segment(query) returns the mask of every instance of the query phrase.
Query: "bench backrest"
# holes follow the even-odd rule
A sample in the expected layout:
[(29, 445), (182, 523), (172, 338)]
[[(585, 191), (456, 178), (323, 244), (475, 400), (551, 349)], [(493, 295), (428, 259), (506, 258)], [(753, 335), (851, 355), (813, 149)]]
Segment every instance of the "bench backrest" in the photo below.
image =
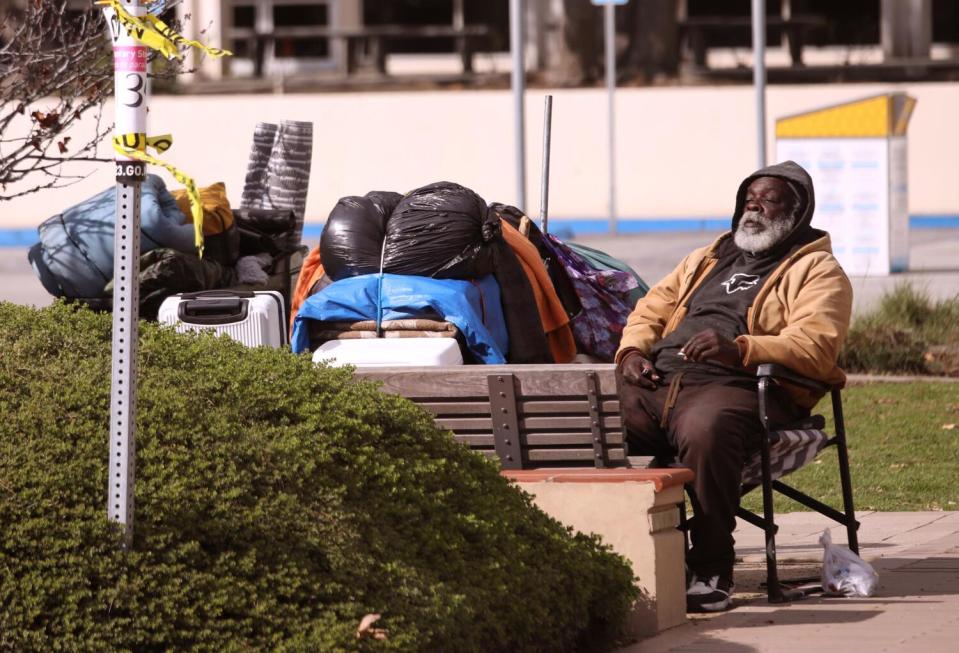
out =
[(492, 457), (498, 457), (504, 469), (523, 469), (554, 466), (623, 466), (626, 462), (622, 424), (613, 365), (469, 365), (453, 367), (360, 368), (356, 373), (358, 377), (382, 382), (383, 391), (407, 397), (432, 413), (438, 425), (451, 431), (457, 440)]

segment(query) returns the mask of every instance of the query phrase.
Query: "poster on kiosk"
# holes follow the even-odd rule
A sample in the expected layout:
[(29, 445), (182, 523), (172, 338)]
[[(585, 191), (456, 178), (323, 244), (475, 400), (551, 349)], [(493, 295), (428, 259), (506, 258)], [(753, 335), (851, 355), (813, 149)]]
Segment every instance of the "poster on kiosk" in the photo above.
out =
[(916, 100), (903, 93), (890, 93), (817, 109), (776, 119), (776, 161), (794, 160), (812, 175), (816, 193), (816, 207), (812, 225), (830, 232), (834, 254), (850, 276), (882, 276), (909, 269), (908, 227), (907, 128)]

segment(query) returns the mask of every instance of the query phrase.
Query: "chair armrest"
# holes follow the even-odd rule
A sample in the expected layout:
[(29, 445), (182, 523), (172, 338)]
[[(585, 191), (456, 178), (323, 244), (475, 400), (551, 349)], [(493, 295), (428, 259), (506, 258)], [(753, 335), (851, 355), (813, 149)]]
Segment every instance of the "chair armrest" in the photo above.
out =
[(816, 391), (827, 393), (833, 388), (830, 385), (802, 376), (781, 365), (771, 364), (762, 364), (758, 366), (756, 376), (760, 378), (770, 378), (782, 380)]

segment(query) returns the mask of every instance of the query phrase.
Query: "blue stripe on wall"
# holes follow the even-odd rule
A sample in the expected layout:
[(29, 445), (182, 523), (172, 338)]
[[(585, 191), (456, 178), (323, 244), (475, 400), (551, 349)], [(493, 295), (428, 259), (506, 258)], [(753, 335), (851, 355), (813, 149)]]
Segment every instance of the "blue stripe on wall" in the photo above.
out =
[[(617, 220), (618, 234), (638, 233), (689, 232), (702, 231), (722, 231), (729, 228), (731, 221), (727, 218), (676, 218), (646, 219), (629, 218)], [(596, 234), (610, 234), (609, 221), (600, 219), (552, 219), (549, 223), (550, 231), (556, 233), (564, 232), (577, 235)], [(959, 229), (959, 215), (939, 214), (910, 215), (909, 228), (913, 230), (928, 229)]]
[(937, 214), (926, 214), (924, 215), (914, 215), (910, 217), (909, 225), (911, 229), (953, 228), (959, 228), (959, 215)]
[(0, 228), (0, 247), (29, 247), (38, 241), (37, 228), (19, 228), (21, 229), (12, 228), (4, 229)]
[[(619, 219), (617, 223), (618, 232), (624, 234), (712, 231), (722, 231), (729, 227), (729, 218), (691, 217), (689, 218), (656, 218), (652, 219), (632, 218)], [(606, 234), (610, 233), (608, 220), (600, 219), (566, 219), (559, 218), (550, 220), (550, 231), (563, 238), (570, 238), (577, 235)], [(914, 230), (929, 229), (959, 229), (959, 214), (925, 214), (910, 216), (909, 228)], [(28, 247), (37, 242), (37, 228), (0, 228), (0, 247)], [(322, 233), (323, 223), (306, 223), (304, 227), (303, 240), (318, 240)]]

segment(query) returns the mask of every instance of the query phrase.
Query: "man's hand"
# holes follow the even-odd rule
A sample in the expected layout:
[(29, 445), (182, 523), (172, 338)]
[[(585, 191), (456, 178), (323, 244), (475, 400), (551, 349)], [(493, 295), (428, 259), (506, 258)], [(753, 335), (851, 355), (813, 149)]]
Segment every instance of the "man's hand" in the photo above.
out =
[(688, 361), (698, 362), (713, 361), (731, 367), (742, 367), (742, 358), (739, 348), (734, 341), (726, 338), (713, 329), (706, 329), (691, 337), (680, 351)]
[(623, 377), (626, 381), (648, 389), (655, 389), (660, 378), (659, 374), (655, 370), (653, 363), (644, 357), (637, 351), (632, 351), (627, 354), (619, 364)]

